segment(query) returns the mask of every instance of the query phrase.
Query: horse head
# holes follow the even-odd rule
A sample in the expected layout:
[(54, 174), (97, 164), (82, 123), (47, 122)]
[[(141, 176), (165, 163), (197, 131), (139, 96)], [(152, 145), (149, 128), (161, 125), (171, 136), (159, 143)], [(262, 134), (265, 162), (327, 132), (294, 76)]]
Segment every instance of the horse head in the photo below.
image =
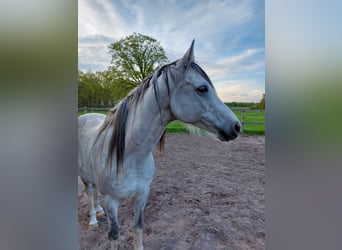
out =
[(173, 66), (173, 85), (172, 90), (170, 93), (170, 109), (176, 119), (190, 124), (206, 130), (215, 134), (221, 141), (228, 141), (236, 138), (241, 128), (240, 122), (233, 112), (218, 98), (215, 88), (207, 75), (194, 61), (194, 40), (191, 45), (182, 58), (176, 61)]

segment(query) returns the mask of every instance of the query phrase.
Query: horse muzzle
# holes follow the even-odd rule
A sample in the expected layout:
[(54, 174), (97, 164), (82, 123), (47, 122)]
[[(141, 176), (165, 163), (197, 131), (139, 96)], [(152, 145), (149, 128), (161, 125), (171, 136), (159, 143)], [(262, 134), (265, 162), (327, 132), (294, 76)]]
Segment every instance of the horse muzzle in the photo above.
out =
[(233, 140), (237, 138), (239, 133), (241, 130), (241, 125), (238, 121), (231, 126), (224, 130), (223, 129), (219, 130), (218, 137), (221, 141), (228, 141)]

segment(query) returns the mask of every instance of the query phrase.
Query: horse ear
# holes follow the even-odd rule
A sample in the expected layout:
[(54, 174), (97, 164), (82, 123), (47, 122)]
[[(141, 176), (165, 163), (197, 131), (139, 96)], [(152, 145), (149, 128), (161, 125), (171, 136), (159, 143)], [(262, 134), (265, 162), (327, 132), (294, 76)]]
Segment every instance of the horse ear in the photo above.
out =
[(194, 51), (193, 51), (195, 40), (193, 40), (190, 47), (186, 52), (182, 58), (180, 60), (179, 67), (183, 67), (181, 68), (186, 69), (194, 60)]

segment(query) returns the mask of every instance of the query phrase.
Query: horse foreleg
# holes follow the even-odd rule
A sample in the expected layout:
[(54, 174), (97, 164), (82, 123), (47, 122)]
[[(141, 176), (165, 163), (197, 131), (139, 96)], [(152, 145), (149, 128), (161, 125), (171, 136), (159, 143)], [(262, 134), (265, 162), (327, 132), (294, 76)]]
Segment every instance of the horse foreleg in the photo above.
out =
[(109, 196), (105, 194), (105, 208), (108, 220), (109, 228), (108, 237), (111, 242), (111, 250), (117, 250), (118, 248), (117, 242), (120, 232), (120, 230), (118, 222), (118, 212), (119, 202), (114, 200)]
[(104, 211), (100, 204), (99, 194), (97, 188), (95, 184), (94, 186), (94, 194), (93, 198), (94, 197), (96, 216), (99, 217), (104, 215)]
[(111, 241), (111, 250), (118, 250), (117, 240), (113, 241)]
[(94, 204), (94, 184), (83, 181), (84, 185), (85, 183), (86, 190), (89, 200), (89, 214), (90, 218), (88, 226), (89, 230), (90, 229), (97, 226), (98, 224), (96, 217), (96, 212)]
[(136, 197), (134, 204), (134, 250), (143, 250), (143, 244), (142, 240), (143, 230), (143, 224), (144, 210), (148, 196), (149, 191), (147, 191), (147, 192)]
[(143, 248), (142, 239), (143, 229), (138, 228), (134, 228), (134, 250), (141, 250), (145, 249)]

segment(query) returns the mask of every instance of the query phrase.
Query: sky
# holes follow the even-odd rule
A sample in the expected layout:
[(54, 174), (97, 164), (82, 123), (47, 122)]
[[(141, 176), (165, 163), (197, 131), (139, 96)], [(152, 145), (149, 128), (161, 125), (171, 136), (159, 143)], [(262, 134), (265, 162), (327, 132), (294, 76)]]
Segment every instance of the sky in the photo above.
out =
[(195, 44), (194, 50), (195, 60), (209, 76), (215, 87), (219, 97), (225, 102), (259, 102), (265, 92), (265, 45), (264, 0), (205, 0), (201, 1), (191, 0), (136, 0), (78, 0), (78, 68), (83, 71), (102, 71), (107, 69), (111, 60), (108, 47), (110, 44), (135, 32), (150, 36), (158, 40), (165, 51), (170, 62), (180, 58), (189, 47), (194, 38)]

